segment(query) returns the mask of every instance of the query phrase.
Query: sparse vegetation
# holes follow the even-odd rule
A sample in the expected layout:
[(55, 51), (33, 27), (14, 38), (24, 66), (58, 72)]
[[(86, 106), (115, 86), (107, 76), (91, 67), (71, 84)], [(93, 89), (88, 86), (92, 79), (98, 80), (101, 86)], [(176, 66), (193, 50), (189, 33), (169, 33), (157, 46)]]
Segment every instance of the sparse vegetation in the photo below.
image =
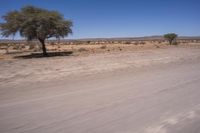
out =
[[(165, 48), (167, 40), (159, 40), (155, 39), (157, 40), (130, 40), (122, 41), (120, 40), (110, 41), (107, 43), (109, 41), (104, 40), (91, 40), (92, 43), (88, 44), (84, 41), (80, 40), (64, 41), (56, 42), (58, 41), (50, 40), (46, 41), (46, 45), (48, 53), (48, 56), (50, 56), (50, 53), (55, 52), (53, 51), (60, 52), (73, 51), (76, 55), (76, 51), (79, 55), (83, 54), (100, 53), (119, 51), (128, 51), (136, 49), (151, 48)], [(12, 40), (8, 41), (4, 41), (0, 42), (0, 55), (6, 55), (4, 58), (7, 56), (17, 56), (17, 54), (29, 54), (32, 52), (37, 52), (42, 50), (42, 45), (36, 41), (15, 41)], [(175, 46), (176, 42), (182, 46), (191, 46), (200, 47), (198, 40), (193, 41), (192, 39), (177, 39), (173, 44)], [(123, 42), (128, 42), (130, 41), (132, 45), (128, 45)], [(117, 44), (112, 44), (111, 42), (115, 42)], [(145, 42), (145, 45), (141, 45), (144, 44)], [(151, 42), (153, 41), (154, 43)]]
[(142, 45), (146, 44), (146, 42), (142, 41), (139, 43)]
[(90, 42), (92, 41), (87, 41), (88, 44), (92, 43)]
[(139, 44), (137, 40), (135, 43), (134, 41), (134, 45), (138, 45)]
[(80, 48), (79, 47), (78, 52), (81, 52), (88, 51), (88, 50), (84, 48)]
[(131, 44), (131, 42), (130, 41), (126, 41), (125, 44)]
[(108, 46), (104, 45), (99, 48), (101, 49), (106, 49), (107, 47)]
[(31, 43), (29, 45), (29, 50), (31, 50), (35, 49), (35, 44)]

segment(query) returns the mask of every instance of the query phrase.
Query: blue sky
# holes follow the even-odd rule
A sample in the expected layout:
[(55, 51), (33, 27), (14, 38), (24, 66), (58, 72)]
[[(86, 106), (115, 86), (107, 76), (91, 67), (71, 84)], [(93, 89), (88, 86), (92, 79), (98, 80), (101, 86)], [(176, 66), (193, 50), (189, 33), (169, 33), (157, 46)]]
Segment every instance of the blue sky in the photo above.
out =
[[(187, 36), (200, 36), (200, 0), (56, 0), (1, 0), (0, 9), (0, 16), (4, 15), (6, 12), (17, 9), (17, 10), (26, 5), (33, 5), (38, 7), (45, 8), (51, 10), (56, 10), (62, 13), (66, 19), (70, 19), (74, 22), (73, 31), (73, 35), (67, 38), (92, 38), (115, 37), (131, 37), (140, 36), (161, 35), (170, 32), (174, 32), (180, 35)], [(0, 19), (0, 23), (4, 20)]]

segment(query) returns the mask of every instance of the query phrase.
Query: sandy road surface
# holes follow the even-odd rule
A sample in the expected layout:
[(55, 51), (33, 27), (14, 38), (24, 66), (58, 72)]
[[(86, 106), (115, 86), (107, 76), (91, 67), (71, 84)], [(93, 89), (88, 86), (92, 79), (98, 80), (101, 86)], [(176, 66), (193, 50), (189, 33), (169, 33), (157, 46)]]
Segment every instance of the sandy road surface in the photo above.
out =
[[(200, 74), (200, 50), (196, 49), (174, 49), (152, 51), (145, 56), (146, 53), (140, 54), (140, 59), (150, 63), (141, 67), (135, 67), (132, 55), (121, 54), (121, 58), (130, 60), (130, 67), (124, 67), (124, 69), (118, 69), (114, 68), (110, 71), (112, 63), (108, 64), (109, 69), (99, 73), (90, 74), (82, 73), (71, 78), (61, 76), (60, 81), (58, 76), (56, 80), (42, 81), (38, 81), (33, 78), (32, 82), (22, 83), (22, 77), (14, 76), (11, 80), (5, 79), (1, 81), (0, 96), (0, 132), (3, 133), (88, 133), (200, 133)], [(154, 60), (157, 56), (155, 55), (161, 55), (158, 57), (163, 58), (167, 55), (168, 62), (158, 60), (153, 63), (149, 60)], [(111, 60), (117, 62), (111, 54), (105, 61)], [(10, 68), (1, 68), (7, 64), (4, 62), (0, 69), (8, 70)], [(89, 59), (94, 58), (95, 65), (95, 57), (85, 57), (82, 59)], [(31, 79), (31, 74), (24, 80)], [(119, 58), (118, 64), (123, 60)], [(100, 55), (96, 57), (104, 58)], [(21, 67), (20, 64), (15, 67)], [(33, 76), (38, 75), (33, 73)], [(13, 62), (17, 64), (19, 62)]]

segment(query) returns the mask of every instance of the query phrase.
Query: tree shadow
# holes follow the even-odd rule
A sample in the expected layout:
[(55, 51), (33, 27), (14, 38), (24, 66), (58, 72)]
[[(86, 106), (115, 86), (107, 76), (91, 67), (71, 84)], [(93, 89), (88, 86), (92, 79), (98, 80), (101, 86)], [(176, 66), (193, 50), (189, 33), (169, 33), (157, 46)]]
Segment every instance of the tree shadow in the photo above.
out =
[(43, 53), (33, 53), (26, 55), (15, 56), (14, 58), (28, 59), (35, 58), (46, 58), (50, 57), (63, 56), (69, 56), (74, 53), (72, 52), (74, 51), (69, 51), (65, 52), (50, 52), (46, 53), (49, 54), (47, 56), (43, 56)]

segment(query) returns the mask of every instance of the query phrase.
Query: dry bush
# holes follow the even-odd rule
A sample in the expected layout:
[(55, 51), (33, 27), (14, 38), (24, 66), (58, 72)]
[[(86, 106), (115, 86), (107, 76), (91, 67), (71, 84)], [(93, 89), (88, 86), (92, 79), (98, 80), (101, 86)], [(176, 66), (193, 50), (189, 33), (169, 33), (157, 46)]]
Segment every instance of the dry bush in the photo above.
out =
[(22, 44), (21, 47), (21, 49), (25, 49), (26, 48), (25, 44)]
[(0, 44), (0, 48), (2, 46), (8, 46), (8, 43), (1, 42)]
[(120, 47), (117, 48), (121, 51), (122, 51), (122, 48)]
[(146, 42), (142, 41), (138, 44), (141, 44), (142, 45), (146, 44)]
[(87, 44), (90, 44), (91, 42), (92, 41), (87, 41)]
[(33, 50), (35, 48), (35, 44), (31, 43), (29, 43), (29, 50)]
[(108, 46), (104, 45), (99, 48), (101, 49), (106, 49), (107, 47)]
[(53, 42), (51, 42), (50, 45), (55, 46), (53, 45), (57, 45)]
[(140, 43), (137, 41), (132, 44), (137, 45)]
[(13, 49), (16, 50), (20, 50), (20, 45), (19, 44), (15, 44), (14, 46), (13, 44)]
[(33, 50), (34, 52), (41, 51), (42, 50), (42, 46), (38, 44), (34, 43), (29, 43), (29, 50)]
[(131, 42), (130, 41), (126, 41), (125, 44), (131, 44)]
[(78, 52), (81, 52), (88, 51), (88, 50), (84, 48), (80, 48), (79, 47)]
[(75, 45), (79, 45), (83, 43), (79, 41), (78, 41), (72, 43)]

